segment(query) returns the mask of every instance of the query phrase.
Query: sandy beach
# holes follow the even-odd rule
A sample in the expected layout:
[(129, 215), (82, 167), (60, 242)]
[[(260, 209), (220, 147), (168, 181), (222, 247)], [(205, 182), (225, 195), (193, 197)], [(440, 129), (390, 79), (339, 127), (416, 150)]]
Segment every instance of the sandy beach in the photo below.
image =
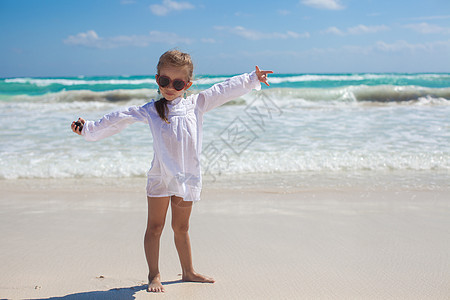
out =
[(450, 291), (450, 186), (444, 183), (425, 188), (377, 184), (332, 185), (311, 183), (286, 188), (284, 184), (269, 184), (270, 180), (244, 184), (232, 189), (233, 183), (205, 185), (201, 201), (194, 206), (190, 231), (192, 243), (194, 264), (198, 272), (214, 277), (216, 284), (184, 283), (180, 281), (180, 269), (169, 221), (162, 235), (160, 268), (166, 291), (163, 295), (150, 294), (145, 291), (147, 269), (143, 248), (143, 238), (146, 222), (145, 178), (129, 179), (0, 180), (0, 223), (1, 242), (0, 251), (0, 298), (13, 299), (149, 299), (160, 297), (171, 299), (448, 299)]
[[(99, 1), (0, 0), (1, 47), (0, 57), (0, 300), (130, 300), (134, 299), (231, 300), (329, 300), (450, 300), (450, 0), (424, 1), (363, 1), (329, 0), (266, 1), (133, 0)], [(196, 200), (189, 220), (190, 248), (186, 238), (187, 212), (173, 204), (178, 247), (183, 263), (182, 269), (174, 241), (170, 205), (161, 239), (157, 275), (155, 238), (159, 237), (165, 206), (152, 202), (146, 248), (152, 271), (152, 289), (161, 290), (161, 280), (165, 293), (147, 293), (149, 273), (143, 239), (147, 228), (147, 193), (156, 197), (173, 193), (187, 200)], [(215, 284), (183, 282), (182, 278), (194, 280), (215, 278)], [(191, 257), (195, 272), (205, 277), (192, 274)]]

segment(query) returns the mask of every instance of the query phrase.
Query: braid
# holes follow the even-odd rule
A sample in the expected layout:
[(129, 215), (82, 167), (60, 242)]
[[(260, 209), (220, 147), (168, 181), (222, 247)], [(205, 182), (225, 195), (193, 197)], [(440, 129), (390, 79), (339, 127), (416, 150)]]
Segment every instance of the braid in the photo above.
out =
[(155, 104), (154, 104), (160, 118), (163, 119), (168, 125), (170, 122), (168, 120), (166, 113), (167, 110), (168, 112), (167, 102), (168, 102), (165, 98), (161, 98), (161, 99), (155, 102)]

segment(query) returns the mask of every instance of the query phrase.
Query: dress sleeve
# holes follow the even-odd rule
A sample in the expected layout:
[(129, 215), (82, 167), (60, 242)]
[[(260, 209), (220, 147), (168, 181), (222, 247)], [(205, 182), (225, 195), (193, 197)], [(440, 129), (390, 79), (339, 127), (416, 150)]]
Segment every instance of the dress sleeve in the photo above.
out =
[(144, 106), (136, 107), (138, 106), (131, 106), (131, 107), (116, 111), (103, 116), (100, 120), (96, 121), (86, 121), (83, 127), (82, 136), (88, 141), (97, 141), (115, 134), (120, 132), (129, 125), (133, 123), (138, 122), (148, 123), (148, 114)]
[(230, 78), (223, 82), (214, 85), (210, 88), (203, 91), (198, 94), (197, 102), (197, 106), (200, 111), (204, 113), (213, 109), (231, 100), (239, 97), (249, 92), (254, 89), (259, 90), (261, 89), (261, 85), (254, 70), (252, 73), (248, 74), (248, 73), (237, 76)]

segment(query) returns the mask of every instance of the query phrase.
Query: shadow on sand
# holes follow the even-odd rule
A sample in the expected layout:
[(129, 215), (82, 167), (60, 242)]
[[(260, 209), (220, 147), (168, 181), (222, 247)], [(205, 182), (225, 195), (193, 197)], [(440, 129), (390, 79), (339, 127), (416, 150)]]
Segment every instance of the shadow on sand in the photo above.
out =
[[(146, 290), (147, 286), (146, 284), (144, 285), (122, 288), (116, 288), (105, 291), (98, 291), (84, 292), (76, 293), (60, 297), (43, 298), (37, 299), (40, 300), (89, 300), (109, 300), (114, 299), (127, 300), (131, 300), (135, 299), (135, 295), (138, 291)], [(168, 281), (161, 283), (165, 286), (184, 282), (181, 280), (176, 280), (174, 281)]]

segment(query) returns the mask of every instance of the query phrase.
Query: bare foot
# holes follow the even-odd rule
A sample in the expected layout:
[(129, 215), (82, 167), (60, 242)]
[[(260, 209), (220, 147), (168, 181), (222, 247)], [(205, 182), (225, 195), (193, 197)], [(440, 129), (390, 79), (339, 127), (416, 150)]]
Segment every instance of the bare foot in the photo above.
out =
[(149, 274), (149, 282), (147, 290), (147, 292), (153, 292), (157, 293), (161, 292), (165, 292), (165, 290), (163, 286), (162, 285), (160, 278), (160, 274), (156, 274), (152, 279)]
[(214, 279), (194, 272), (193, 273), (183, 274), (182, 279), (182, 281), (189, 282), (195, 282), (210, 283), (214, 283), (215, 281)]

